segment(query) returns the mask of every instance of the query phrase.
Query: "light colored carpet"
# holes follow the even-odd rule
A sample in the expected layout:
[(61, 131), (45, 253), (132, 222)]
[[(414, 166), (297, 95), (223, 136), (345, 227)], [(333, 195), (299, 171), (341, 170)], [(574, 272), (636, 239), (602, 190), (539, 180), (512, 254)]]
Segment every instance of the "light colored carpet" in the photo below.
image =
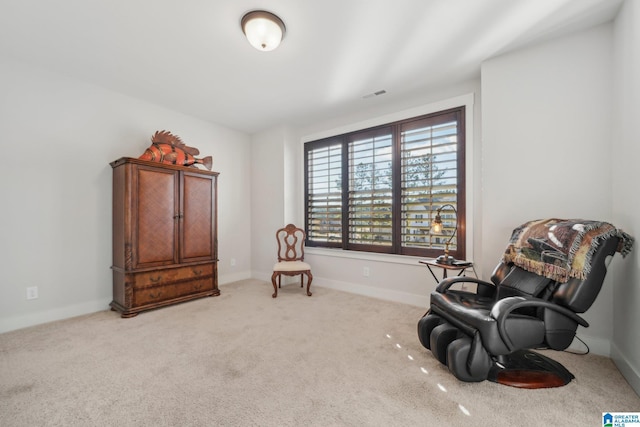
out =
[(122, 319), (110, 310), (0, 335), (0, 426), (303, 426), (500, 426), (601, 425), (602, 411), (640, 411), (640, 400), (608, 358), (591, 355), (583, 356), (554, 352), (545, 353), (564, 364), (576, 377), (568, 386), (553, 389), (522, 390), (487, 382), (461, 383), (418, 342), (416, 327), (424, 309), (318, 287), (313, 288), (313, 297), (307, 297), (298, 285), (288, 285), (282, 288), (277, 299), (271, 299), (272, 285), (254, 279), (223, 286), (219, 297), (202, 299), (145, 313), (130, 319)]

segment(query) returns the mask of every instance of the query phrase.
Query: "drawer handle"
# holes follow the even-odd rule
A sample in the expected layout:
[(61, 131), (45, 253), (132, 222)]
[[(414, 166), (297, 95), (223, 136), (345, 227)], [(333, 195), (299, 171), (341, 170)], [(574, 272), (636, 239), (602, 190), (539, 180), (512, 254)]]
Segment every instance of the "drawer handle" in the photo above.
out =
[(202, 274), (202, 270), (200, 269), (196, 269), (194, 268), (193, 270), (194, 274), (199, 276), (200, 275)]
[(159, 298), (162, 294), (162, 292), (159, 292), (156, 294), (151, 293), (149, 294), (150, 298), (154, 299)]
[(161, 281), (162, 277), (161, 275), (160, 275), (155, 278), (154, 277), (150, 277), (150, 281), (156, 283)]
[(204, 286), (201, 284), (197, 284), (195, 285), (194, 285), (193, 289), (197, 291), (201, 289)]

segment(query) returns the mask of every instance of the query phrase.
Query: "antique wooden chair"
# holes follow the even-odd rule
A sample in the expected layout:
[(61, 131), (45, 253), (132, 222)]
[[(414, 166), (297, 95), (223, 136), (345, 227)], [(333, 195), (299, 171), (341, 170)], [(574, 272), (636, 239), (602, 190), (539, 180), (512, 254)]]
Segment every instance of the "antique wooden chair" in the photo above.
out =
[[(304, 261), (304, 244), (306, 235), (303, 229), (298, 228), (293, 224), (289, 224), (283, 228), (277, 230), (276, 237), (278, 244), (278, 261), (274, 266), (271, 280), (274, 288), (273, 298), (277, 298), (278, 289), (281, 285), (281, 275), (292, 276), (300, 275), (300, 283), (302, 288), (304, 275), (308, 277), (306, 291), (308, 296), (313, 295), (309, 290), (313, 278), (310, 265)], [(276, 287), (276, 277), (279, 281)]]

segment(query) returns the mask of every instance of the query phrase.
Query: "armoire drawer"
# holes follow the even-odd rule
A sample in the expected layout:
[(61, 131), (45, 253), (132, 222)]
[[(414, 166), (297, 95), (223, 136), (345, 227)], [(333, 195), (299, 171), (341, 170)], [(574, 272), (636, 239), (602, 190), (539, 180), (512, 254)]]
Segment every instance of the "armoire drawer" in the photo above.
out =
[(136, 307), (155, 304), (161, 302), (178, 299), (192, 295), (207, 292), (213, 292), (214, 288), (214, 281), (212, 277), (197, 279), (158, 286), (147, 287), (147, 288), (135, 290), (133, 296), (133, 306)]
[(132, 282), (135, 289), (143, 289), (180, 281), (196, 279), (213, 276), (214, 267), (213, 264), (201, 264), (201, 265), (173, 268), (160, 269), (151, 272), (133, 273)]

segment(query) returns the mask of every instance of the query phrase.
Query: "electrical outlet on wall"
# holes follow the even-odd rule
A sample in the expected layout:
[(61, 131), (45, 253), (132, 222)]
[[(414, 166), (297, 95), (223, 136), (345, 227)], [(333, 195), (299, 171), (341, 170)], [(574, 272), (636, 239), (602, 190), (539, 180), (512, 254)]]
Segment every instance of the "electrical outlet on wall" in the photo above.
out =
[(38, 297), (38, 287), (36, 286), (32, 286), (34, 287), (27, 287), (26, 290), (26, 299), (28, 300), (37, 299)]
[(235, 266), (236, 264), (236, 260), (235, 258), (231, 258), (230, 263), (231, 266)]
[(363, 273), (362, 273), (364, 277), (369, 277), (370, 275), (370, 271), (369, 267), (363, 267)]

